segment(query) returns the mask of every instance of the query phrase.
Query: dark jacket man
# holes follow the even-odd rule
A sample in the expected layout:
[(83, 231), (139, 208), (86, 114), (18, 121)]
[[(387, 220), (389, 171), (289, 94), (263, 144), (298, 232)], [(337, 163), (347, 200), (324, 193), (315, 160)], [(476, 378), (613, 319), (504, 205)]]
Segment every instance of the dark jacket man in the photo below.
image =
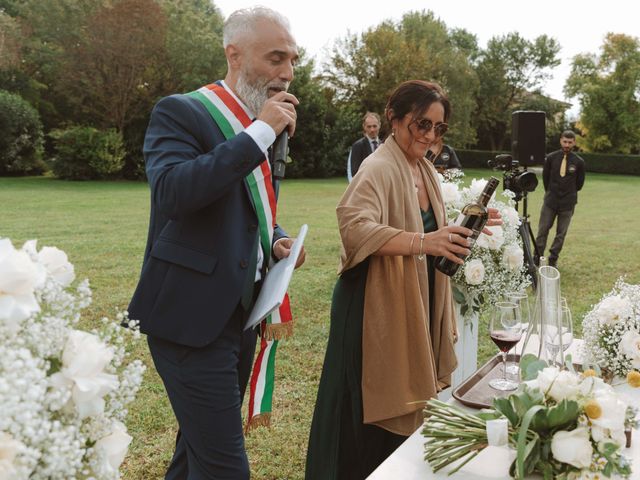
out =
[(585, 179), (585, 167), (584, 160), (572, 151), (575, 146), (575, 135), (572, 131), (568, 130), (562, 133), (560, 141), (562, 148), (548, 155), (543, 168), (543, 181), (545, 189), (544, 201), (541, 209), (538, 233), (536, 238), (537, 256), (544, 256), (549, 231), (557, 218), (556, 234), (549, 252), (549, 262), (550, 266), (556, 266), (570, 223), (577, 201), (577, 192), (582, 189)]
[(374, 112), (366, 112), (363, 118), (363, 128), (364, 136), (358, 140), (352, 145), (348, 160), (347, 171), (347, 175), (349, 182), (357, 172), (364, 159), (370, 155), (381, 143), (378, 137), (381, 122), (378, 114)]

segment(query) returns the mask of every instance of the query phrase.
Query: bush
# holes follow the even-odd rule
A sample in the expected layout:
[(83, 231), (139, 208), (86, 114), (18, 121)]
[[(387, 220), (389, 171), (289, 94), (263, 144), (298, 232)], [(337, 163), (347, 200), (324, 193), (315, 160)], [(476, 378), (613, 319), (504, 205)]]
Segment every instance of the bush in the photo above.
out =
[(43, 142), (42, 126), (38, 113), (28, 102), (18, 95), (0, 90), (0, 176), (9, 175), (39, 175), (47, 168), (42, 160)]
[(640, 155), (626, 155), (594, 153), (587, 153), (577, 152), (584, 159), (587, 172), (607, 173), (633, 175), (640, 175)]
[(120, 173), (124, 164), (125, 150), (122, 135), (114, 129), (100, 130), (90, 127), (76, 126), (63, 130), (54, 130), (49, 135), (53, 139), (55, 156), (52, 161), (52, 169), (55, 175), (62, 179), (80, 180), (101, 179), (113, 177)]

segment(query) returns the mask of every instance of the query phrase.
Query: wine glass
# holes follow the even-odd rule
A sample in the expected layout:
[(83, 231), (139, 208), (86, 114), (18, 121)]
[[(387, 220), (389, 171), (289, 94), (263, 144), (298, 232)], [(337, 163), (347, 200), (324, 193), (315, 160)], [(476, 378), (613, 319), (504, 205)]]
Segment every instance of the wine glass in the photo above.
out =
[[(514, 291), (505, 293), (505, 297), (506, 301), (515, 303), (517, 306), (516, 313), (519, 317), (519, 319), (523, 333), (527, 331), (530, 320), (530, 308), (528, 295), (524, 292), (518, 292)], [(515, 359), (514, 361), (507, 365), (507, 374), (519, 375), (519, 368), (518, 363)], [(516, 353), (516, 348), (514, 345), (513, 353), (515, 358)]]
[(493, 379), (488, 383), (492, 388), (503, 391), (512, 390), (517, 389), (518, 383), (507, 379), (506, 360), (507, 352), (518, 343), (522, 335), (522, 330), (520, 318), (517, 313), (518, 307), (514, 302), (497, 302), (491, 315), (489, 332), (491, 338), (501, 351), (503, 368), (503, 374), (502, 378)]
[(544, 334), (544, 344), (552, 364), (557, 364), (560, 368), (564, 368), (563, 361), (563, 356), (558, 360), (557, 358), (561, 351), (563, 352), (567, 350), (573, 341), (573, 334), (572, 315), (567, 303), (566, 298), (562, 297), (558, 307), (557, 318), (557, 324), (546, 324)]

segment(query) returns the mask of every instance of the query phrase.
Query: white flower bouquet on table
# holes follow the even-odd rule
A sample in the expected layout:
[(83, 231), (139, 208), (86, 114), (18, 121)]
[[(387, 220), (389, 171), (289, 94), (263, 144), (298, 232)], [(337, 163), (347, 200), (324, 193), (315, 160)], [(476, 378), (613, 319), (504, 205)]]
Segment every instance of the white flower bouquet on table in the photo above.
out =
[(597, 365), (611, 374), (623, 377), (640, 370), (640, 285), (630, 285), (619, 279), (612, 290), (586, 314), (583, 320), (583, 354), (586, 361)]
[[(524, 255), (519, 231), (520, 219), (513, 198), (513, 192), (506, 191), (496, 195), (489, 201), (489, 207), (498, 209), (502, 215), (503, 226), (487, 227), (493, 234), (491, 236), (481, 233), (464, 264), (452, 278), (454, 299), (461, 305), (461, 315), (466, 316), (472, 313), (479, 313), (483, 306), (493, 304), (501, 299), (505, 292), (524, 290), (530, 283), (524, 264)], [(452, 223), (458, 218), (465, 204), (476, 201), (488, 181), (473, 179), (469, 187), (461, 187), (462, 172), (451, 173), (445, 171), (445, 176), (440, 179), (448, 219)]]
[(422, 432), (427, 439), (425, 446), (425, 458), (435, 472), (451, 464), (453, 473), (461, 468), (489, 444), (488, 426), (487, 422), (501, 418), (507, 418), (506, 433), (495, 437), (505, 437), (505, 443), (516, 449), (516, 457), (510, 468), (510, 475), (521, 479), (534, 472), (541, 474), (545, 480), (560, 479), (628, 478), (631, 473), (630, 463), (621, 453), (626, 441), (625, 430), (627, 407), (610, 385), (599, 378), (570, 371), (561, 371), (554, 367), (548, 367), (531, 354), (524, 356), (521, 367), (529, 381), (522, 384), (517, 392), (506, 398), (495, 398), (492, 409), (475, 414), (467, 413), (451, 405), (435, 400), (428, 401), (426, 412), (428, 416)]
[(88, 281), (81, 282), (74, 290), (70, 286), (75, 277), (73, 265), (69, 263), (66, 254), (57, 248), (45, 247), (38, 251), (34, 240), (17, 250), (8, 239), (0, 239), (0, 480), (45, 479), (79, 479), (114, 480), (120, 478), (119, 468), (126, 454), (131, 439), (123, 423), (127, 414), (126, 406), (133, 400), (140, 386), (145, 368), (140, 360), (127, 362), (126, 346), (130, 339), (139, 338), (139, 332), (133, 322), (129, 322), (131, 328), (123, 328), (119, 323), (128, 322), (125, 314), (118, 315), (117, 324), (104, 318), (99, 329), (88, 333), (77, 329), (80, 312), (92, 302)]

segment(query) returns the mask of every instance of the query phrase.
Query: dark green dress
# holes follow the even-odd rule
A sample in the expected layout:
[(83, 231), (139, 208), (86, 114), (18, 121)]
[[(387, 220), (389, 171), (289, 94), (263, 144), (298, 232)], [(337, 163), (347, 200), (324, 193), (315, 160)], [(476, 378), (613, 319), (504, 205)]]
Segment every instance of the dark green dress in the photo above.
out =
[[(407, 437), (395, 434), (374, 425), (363, 424), (363, 415), (361, 381), (362, 371), (362, 326), (366, 281), (369, 264), (369, 259), (342, 273), (337, 282), (333, 293), (329, 339), (311, 428), (306, 465), (306, 480), (363, 480), (405, 441)], [(438, 229), (432, 207), (427, 212), (421, 211), (426, 233)], [(428, 256), (429, 284), (431, 299), (435, 274), (432, 257)]]

